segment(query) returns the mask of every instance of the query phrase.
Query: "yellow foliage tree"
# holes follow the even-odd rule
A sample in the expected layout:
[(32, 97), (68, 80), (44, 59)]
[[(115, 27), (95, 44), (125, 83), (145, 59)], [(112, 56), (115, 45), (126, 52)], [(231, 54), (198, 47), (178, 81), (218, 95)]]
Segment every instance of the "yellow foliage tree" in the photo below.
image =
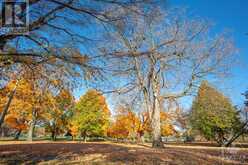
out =
[(51, 93), (47, 92), (46, 103), (44, 109), (45, 107), (46, 111), (44, 119), (46, 122), (46, 130), (50, 132), (51, 132), (51, 138), (54, 140), (56, 140), (56, 136), (60, 133), (67, 131), (68, 121), (70, 117), (70, 115), (71, 109), (74, 104), (74, 99), (69, 90), (63, 89), (62, 89), (57, 96), (53, 96)]
[(162, 111), (161, 113), (160, 111), (161, 126), (161, 135), (164, 136), (169, 136), (175, 134), (176, 132), (172, 124), (171, 123), (171, 117), (172, 116), (168, 115), (168, 113)]
[[(107, 134), (107, 129), (109, 125), (110, 113), (105, 97), (99, 92), (93, 89), (88, 91), (87, 91), (85, 95), (82, 96), (78, 102), (77, 102), (73, 111), (73, 116), (71, 124), (72, 130), (71, 128), (71, 132), (75, 132), (79, 133), (77, 135), (84, 137), (85, 140), (87, 136), (106, 136)], [(76, 127), (79, 130), (75, 131)]]

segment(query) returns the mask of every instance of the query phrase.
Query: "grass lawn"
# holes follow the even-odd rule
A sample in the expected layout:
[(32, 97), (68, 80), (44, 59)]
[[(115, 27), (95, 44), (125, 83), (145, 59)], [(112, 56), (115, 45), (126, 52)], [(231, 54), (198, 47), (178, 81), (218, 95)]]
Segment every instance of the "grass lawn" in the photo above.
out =
[(61, 141), (57, 142), (43, 141), (35, 141), (31, 143), (23, 141), (0, 141), (0, 164), (19, 164), (37, 164), (41, 165), (60, 164), (80, 164), (113, 165), (136, 164), (153, 165), (164, 164), (195, 165), (210, 164), (208, 165), (229, 164), (248, 164), (248, 149), (242, 148), (231, 148), (225, 149), (216, 147), (196, 146), (168, 145), (163, 149), (153, 149), (148, 145), (142, 146), (138, 145), (120, 144), (108, 142), (91, 142), (85, 143)]

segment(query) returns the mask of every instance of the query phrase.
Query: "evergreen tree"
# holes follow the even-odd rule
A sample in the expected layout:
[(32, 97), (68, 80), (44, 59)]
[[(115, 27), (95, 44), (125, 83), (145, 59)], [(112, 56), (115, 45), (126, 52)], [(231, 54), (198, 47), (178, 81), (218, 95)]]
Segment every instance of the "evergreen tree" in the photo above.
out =
[(194, 101), (192, 106), (192, 110), (190, 116), (190, 122), (193, 130), (198, 130), (206, 139), (210, 140), (214, 140), (221, 146), (225, 146), (228, 142), (231, 136), (239, 129), (240, 125), (240, 120), (238, 111), (233, 107), (229, 99), (210, 85), (207, 81), (203, 81), (199, 88), (198, 93)]

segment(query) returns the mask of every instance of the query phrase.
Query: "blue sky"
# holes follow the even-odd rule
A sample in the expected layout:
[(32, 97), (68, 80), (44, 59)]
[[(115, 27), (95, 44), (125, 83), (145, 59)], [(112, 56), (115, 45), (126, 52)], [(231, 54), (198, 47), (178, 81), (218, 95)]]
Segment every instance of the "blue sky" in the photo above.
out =
[(244, 35), (248, 32), (248, 0), (169, 0), (168, 3), (169, 7), (182, 7), (186, 8), (187, 13), (192, 16), (198, 16), (205, 19), (209, 20), (214, 23), (214, 27), (213, 31), (217, 33), (222, 31), (226, 29), (231, 32), (231, 34), (239, 51), (237, 57), (239, 63), (232, 68), (231, 69), (232, 75), (222, 84), (215, 85), (224, 92), (227, 96), (231, 98), (232, 102), (236, 105), (242, 105), (244, 99), (241, 94), (248, 88), (248, 73), (247, 75), (248, 67), (248, 35)]
[[(168, 0), (168, 7), (179, 7), (186, 8), (187, 15), (194, 17), (198, 17), (209, 20), (214, 23), (214, 27), (210, 30), (214, 33), (219, 33), (225, 30), (229, 30), (235, 42), (236, 47), (238, 48), (238, 52), (237, 57), (239, 63), (234, 65), (231, 69), (232, 75), (223, 81), (223, 83), (213, 84), (226, 95), (231, 98), (234, 105), (242, 106), (244, 98), (241, 94), (246, 90), (248, 90), (248, 73), (247, 75), (248, 67), (248, 35), (245, 34), (248, 33), (248, 0)], [(182, 100), (185, 108), (189, 108), (192, 102), (192, 97), (187, 97)], [(75, 92), (75, 96), (78, 98), (84, 93), (86, 89), (82, 88)], [(114, 106), (112, 100), (108, 97), (108, 103), (110, 104), (111, 110)]]

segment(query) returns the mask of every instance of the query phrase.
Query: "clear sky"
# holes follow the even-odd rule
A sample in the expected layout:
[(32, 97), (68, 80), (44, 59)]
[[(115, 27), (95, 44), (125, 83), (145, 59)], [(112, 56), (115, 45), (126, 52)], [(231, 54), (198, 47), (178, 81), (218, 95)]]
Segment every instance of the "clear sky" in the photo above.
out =
[[(208, 20), (214, 23), (214, 27), (211, 31), (214, 33), (219, 33), (225, 30), (229, 30), (235, 42), (236, 47), (238, 48), (238, 52), (237, 57), (239, 63), (234, 65), (231, 69), (232, 75), (222, 82), (214, 85), (223, 92), (229, 97), (230, 97), (234, 105), (242, 106), (244, 99), (244, 97), (240, 94), (248, 90), (248, 73), (247, 75), (248, 67), (248, 34), (246, 35), (248, 32), (248, 0), (168, 0), (168, 7), (179, 7), (186, 8), (187, 15), (195, 17), (200, 17)], [(189, 108), (192, 102), (192, 97), (187, 97), (182, 100), (185, 108)], [(78, 98), (85, 92), (86, 88), (82, 88), (75, 92), (75, 96)], [(112, 99), (108, 97), (108, 102), (113, 109)]]
[(169, 7), (185, 7), (188, 14), (194, 16), (198, 16), (202, 18), (207, 19), (214, 23), (214, 27), (213, 31), (218, 32), (228, 29), (232, 33), (235, 44), (239, 51), (237, 57), (240, 63), (232, 68), (231, 67), (232, 74), (224, 84), (220, 84), (219, 88), (222, 89), (225, 94), (232, 99), (233, 103), (238, 105), (242, 105), (244, 99), (241, 94), (247, 89), (248, 90), (248, 37), (248, 24), (248, 0), (169, 0), (168, 3)]

